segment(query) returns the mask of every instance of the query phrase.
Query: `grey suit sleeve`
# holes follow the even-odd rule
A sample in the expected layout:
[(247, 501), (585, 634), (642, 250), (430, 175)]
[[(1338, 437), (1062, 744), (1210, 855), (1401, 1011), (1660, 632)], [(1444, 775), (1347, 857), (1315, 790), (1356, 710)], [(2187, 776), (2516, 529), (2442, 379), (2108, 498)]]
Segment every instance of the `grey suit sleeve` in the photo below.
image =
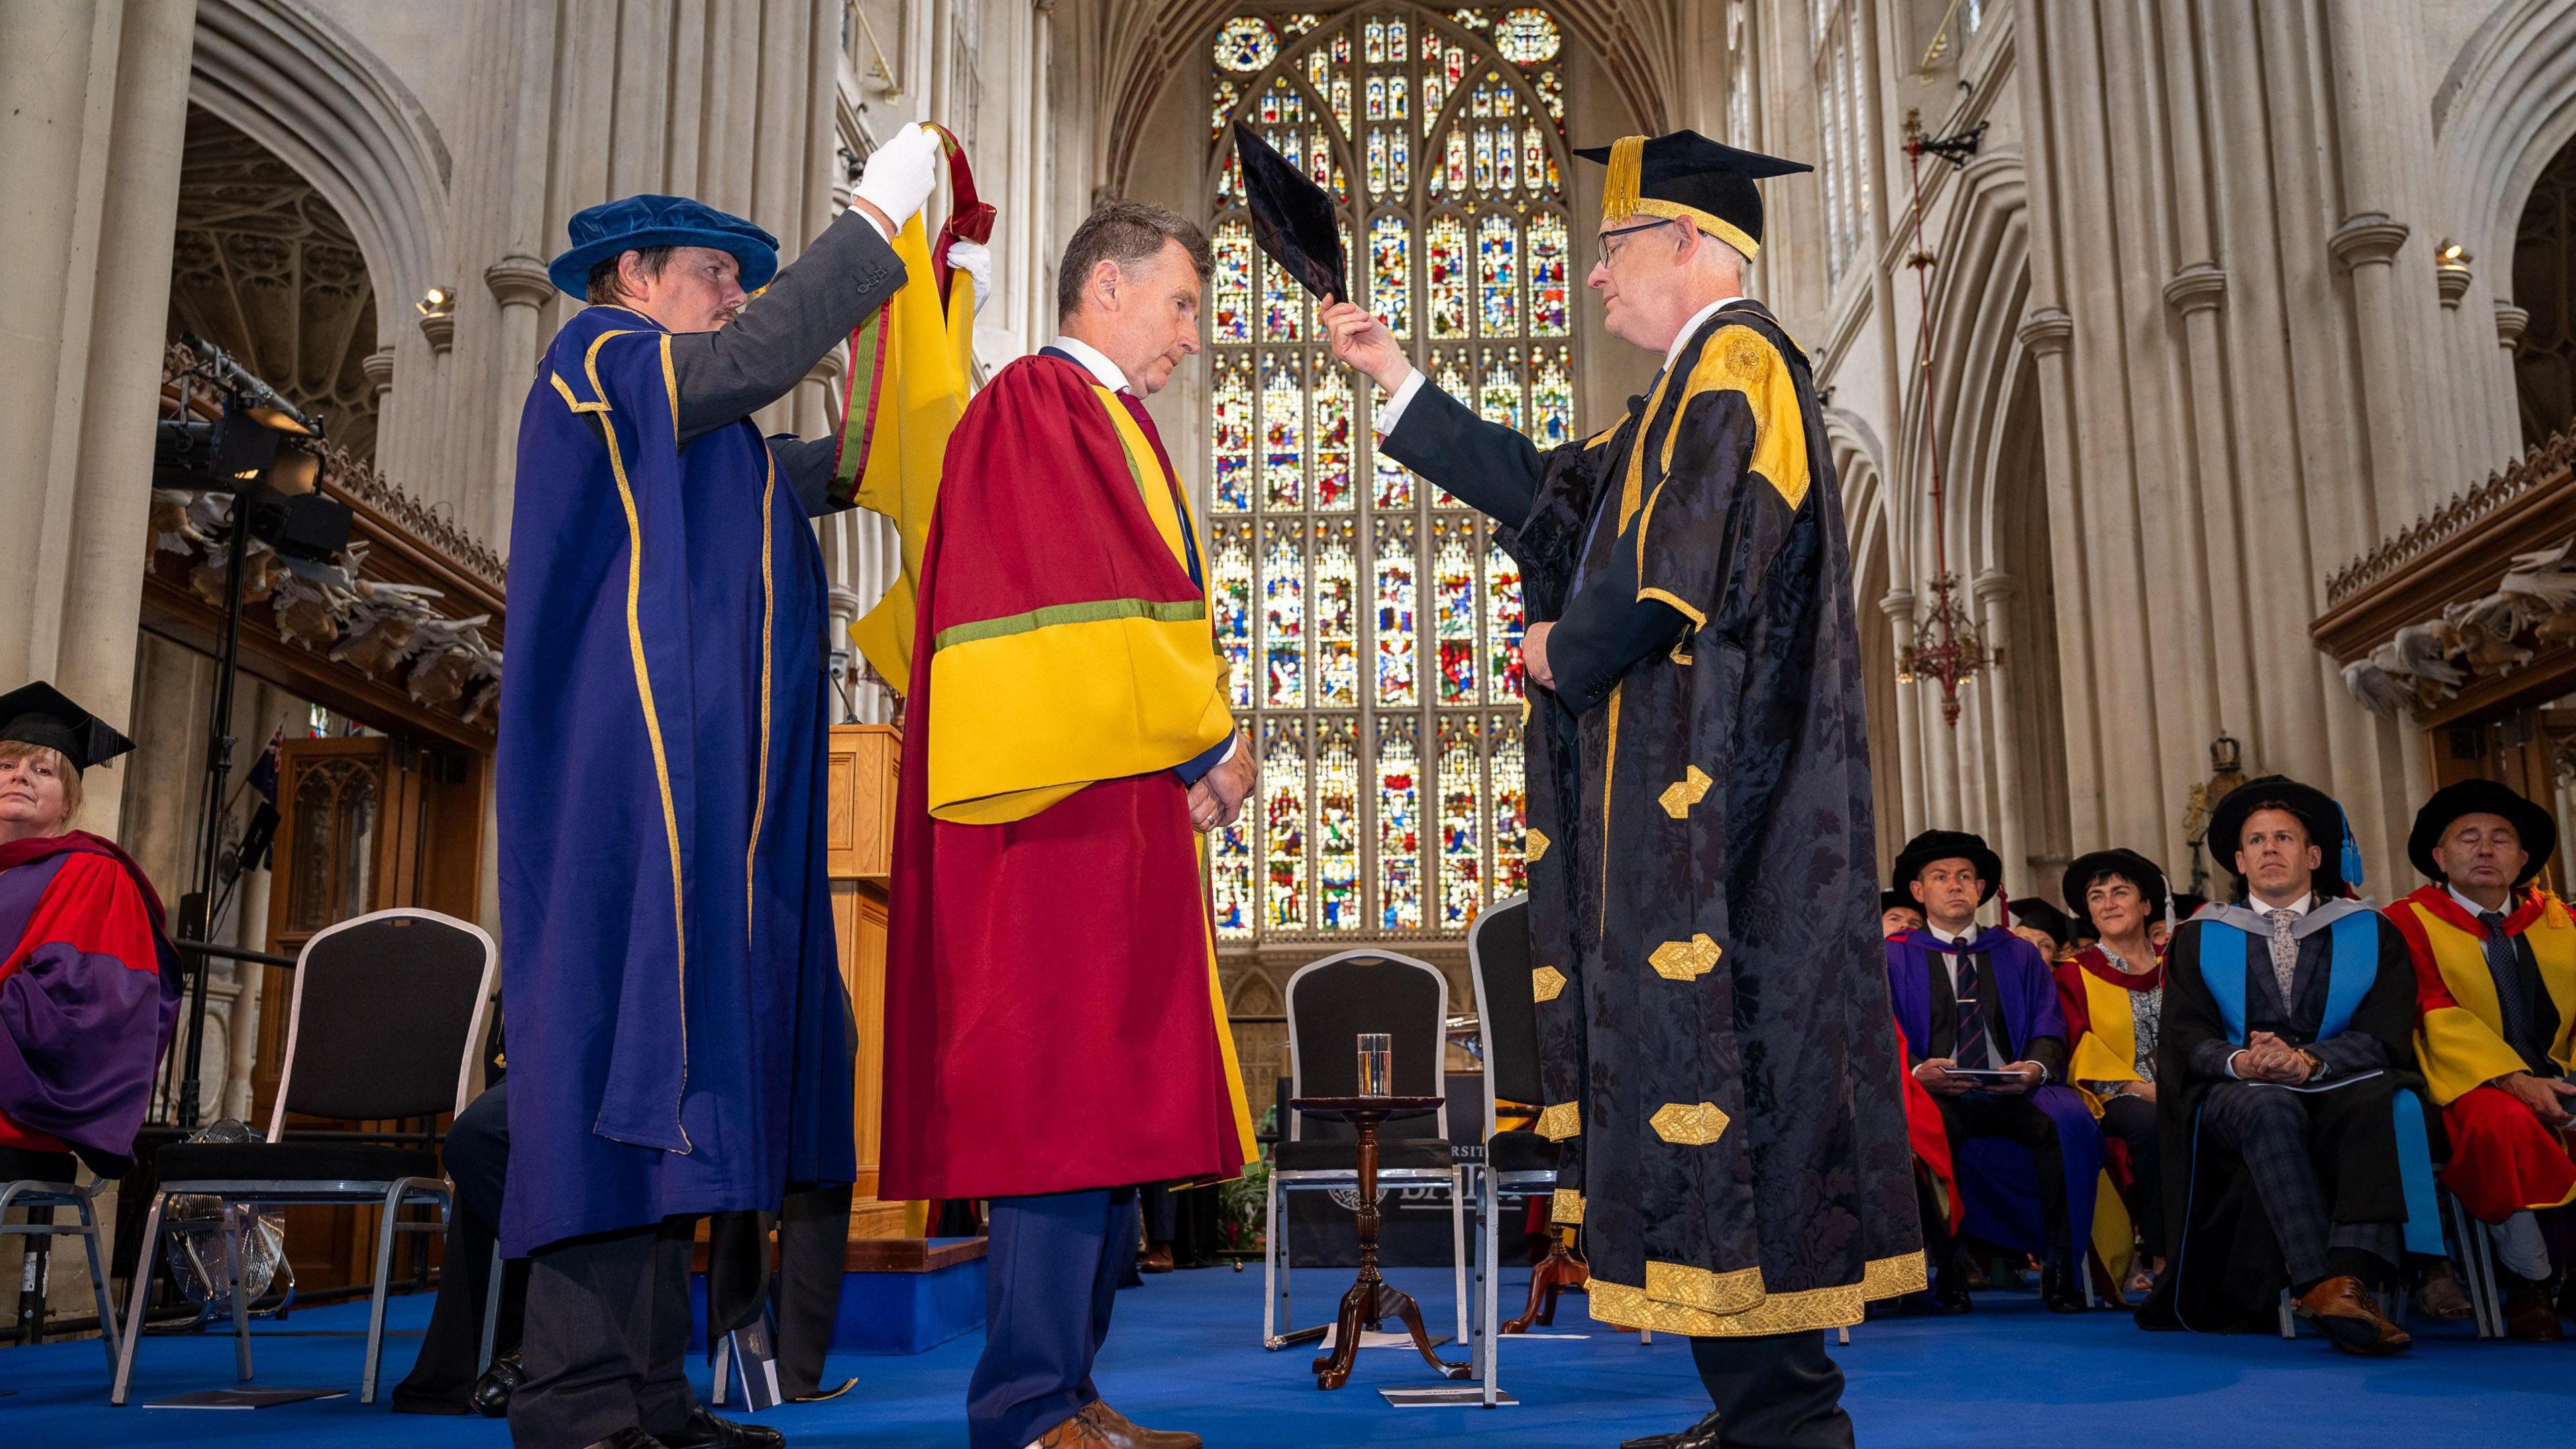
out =
[(788, 482), (809, 518), (819, 518), (854, 505), (833, 502), (828, 495), (838, 457), (838, 443), (832, 438), (800, 439), (783, 433), (766, 439), (780, 475)]
[(682, 445), (707, 432), (740, 419), (787, 394), (815, 364), (904, 283), (906, 269), (865, 214), (853, 208), (835, 221), (729, 325), (714, 332), (677, 334), (672, 340), (672, 358), (679, 397), (678, 435)]

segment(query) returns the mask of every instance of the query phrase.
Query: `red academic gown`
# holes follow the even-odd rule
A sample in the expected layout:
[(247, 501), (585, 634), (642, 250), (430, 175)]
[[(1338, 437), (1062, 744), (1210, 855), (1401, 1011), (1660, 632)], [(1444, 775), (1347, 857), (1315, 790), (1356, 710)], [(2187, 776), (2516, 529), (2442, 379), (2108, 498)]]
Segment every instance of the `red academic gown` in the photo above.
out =
[[(2385, 908), (2413, 958), (2418, 990), (2417, 1054), (2452, 1148), (2440, 1180), (2479, 1220), (2496, 1223), (2522, 1209), (2547, 1209), (2576, 1202), (2576, 1133), (2553, 1131), (2516, 1097), (2489, 1082), (2530, 1066), (2504, 1037), (2494, 975), (2483, 954), (2483, 927), (2452, 898), (2446, 886), (2425, 886)], [(2545, 1047), (2549, 1062), (2562, 1075), (2576, 1069), (2576, 921), (2565, 902), (2543, 889), (2528, 889), (2503, 923), (2506, 934), (2526, 946), (2555, 1019)]]
[(0, 1009), (0, 1146), (36, 1152), (76, 1152), (101, 1174), (116, 1175), (130, 1168), (133, 1139), (145, 1115), (155, 1070), (170, 1041), (181, 996), (177, 953), (162, 928), (162, 906), (140, 869), (111, 841), (78, 831), (0, 844)]
[(1062, 358), (1034, 355), (1007, 365), (970, 403), (950, 443), (923, 564), (898, 807), (887, 968), (884, 1136), (879, 1193), (890, 1198), (990, 1198), (1233, 1175), (1254, 1151), (1216, 981), (1200, 851), (1175, 768), (1227, 739), (1234, 726), (1203, 587), (1191, 578), (1188, 510), (1143, 409)]

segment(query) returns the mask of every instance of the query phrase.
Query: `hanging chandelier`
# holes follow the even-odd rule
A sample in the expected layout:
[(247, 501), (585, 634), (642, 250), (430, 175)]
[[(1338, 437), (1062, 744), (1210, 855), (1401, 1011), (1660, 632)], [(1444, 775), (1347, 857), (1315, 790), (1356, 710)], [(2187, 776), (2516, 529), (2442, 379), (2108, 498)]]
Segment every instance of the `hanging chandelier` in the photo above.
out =
[(1942, 688), (1944, 722), (1955, 727), (1960, 713), (1959, 688), (1972, 681), (1991, 659), (1970, 616), (1957, 597), (1957, 580), (1954, 574), (1942, 571), (1931, 581), (1932, 610), (1918, 622), (1911, 643), (1898, 654), (1898, 682), (1911, 684), (1921, 678), (1937, 681)]
[(1992, 661), (1970, 613), (1958, 596), (1958, 581), (1946, 558), (1946, 523), (1932, 389), (1932, 309), (1928, 274), (1936, 261), (1923, 242), (1920, 167), (1926, 151), (1960, 169), (1976, 153), (1986, 129), (1986, 122), (1946, 138), (1926, 138), (1917, 112), (1909, 111), (1904, 127), (1911, 185), (1910, 218), (1914, 246), (1906, 264), (1917, 271), (1920, 302), (1917, 361), (1923, 391), (1922, 416), (1929, 503), (1933, 524), (1934, 575), (1930, 583), (1932, 610), (1918, 620), (1912, 639), (1897, 658), (1898, 682), (1906, 685), (1925, 678), (1941, 684), (1944, 723), (1955, 729), (1961, 710), (1959, 691)]

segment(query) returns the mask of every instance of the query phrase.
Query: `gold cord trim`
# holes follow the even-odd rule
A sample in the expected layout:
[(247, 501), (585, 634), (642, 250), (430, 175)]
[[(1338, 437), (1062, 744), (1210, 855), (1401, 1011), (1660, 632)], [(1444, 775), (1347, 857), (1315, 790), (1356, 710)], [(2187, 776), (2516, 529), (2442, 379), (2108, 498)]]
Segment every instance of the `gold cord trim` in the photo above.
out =
[(1630, 1330), (1643, 1328), (1689, 1336), (1761, 1336), (1849, 1326), (1863, 1321), (1866, 1302), (1922, 1290), (1928, 1283), (1923, 1255), (1920, 1251), (1867, 1263), (1861, 1283), (1790, 1293), (1768, 1292), (1752, 1309), (1728, 1316), (1655, 1300), (1640, 1288), (1609, 1282), (1595, 1272), (1588, 1286), (1588, 1310), (1595, 1320)]
[(1575, 1103), (1562, 1103), (1544, 1107), (1533, 1127), (1541, 1135), (1557, 1142), (1580, 1135), (1579, 1108)]
[[(764, 821), (772, 723), (771, 709), (772, 691), (774, 604), (773, 552), (774, 548), (775, 457), (763, 443), (763, 455), (767, 465), (761, 514), (762, 539), (761, 570), (764, 603), (761, 634), (762, 649), (759, 702), (759, 758), (754, 812), (746, 855), (746, 945), (756, 953), (756, 858)], [(669, 342), (666, 334), (663, 347), (666, 373), (670, 367)]]
[(1687, 221), (1743, 254), (1748, 261), (1753, 260), (1760, 250), (1760, 244), (1740, 227), (1702, 209), (1675, 202), (1652, 198), (1640, 198), (1629, 213), (1677, 221)]
[(1544, 966), (1532, 973), (1533, 1001), (1540, 1003), (1552, 1001), (1560, 995), (1568, 983), (1566, 976), (1554, 966)]
[(1552, 1195), (1550, 1218), (1553, 1223), (1579, 1226), (1584, 1220), (1585, 1201), (1582, 1192), (1566, 1189), (1556, 1189)]
[[(643, 548), (639, 513), (613, 424), (605, 424), (601, 429), (629, 531), (630, 550), (625, 609), (631, 657), (659, 789), (672, 877), (682, 1070), (681, 1088), (684, 1099), (687, 1073), (685, 887), (674, 796), (664, 738), (653, 693), (639, 614)], [(600, 412), (609, 412), (597, 370), (597, 356), (605, 342), (630, 332), (608, 330), (593, 340), (585, 357), (585, 370)], [(690, 1150), (684, 1125), (680, 1129), (684, 1153)], [(680, 1110), (675, 1102), (675, 1125)]]
[(1723, 1273), (1687, 1265), (1650, 1260), (1645, 1264), (1645, 1296), (1659, 1303), (1676, 1305), (1715, 1315), (1732, 1316), (1753, 1310), (1767, 1295), (1759, 1265)]
[(1643, 150), (1648, 138), (1640, 135), (1619, 137), (1610, 148), (1604, 192), (1603, 213), (1605, 226), (1618, 223), (1637, 213), (1641, 207)]

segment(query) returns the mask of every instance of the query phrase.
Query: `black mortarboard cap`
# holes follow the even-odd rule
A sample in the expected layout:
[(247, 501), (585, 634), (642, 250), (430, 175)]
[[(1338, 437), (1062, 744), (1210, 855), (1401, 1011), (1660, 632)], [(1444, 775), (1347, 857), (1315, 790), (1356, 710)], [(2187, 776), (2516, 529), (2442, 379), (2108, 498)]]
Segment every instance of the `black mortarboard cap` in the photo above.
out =
[(1980, 905), (1992, 900), (2001, 886), (2002, 861), (1980, 836), (1966, 832), (1932, 828), (1919, 834), (1905, 846), (1894, 861), (1893, 874), (1897, 889), (1904, 890), (1919, 879), (1923, 871), (1932, 864), (1946, 859), (1968, 859), (1983, 883)]
[(2045, 932), (2062, 946), (2069, 944), (2075, 939), (2075, 926), (2067, 913), (2045, 900), (2034, 898), (2013, 898), (2007, 908), (2013, 919), (2022, 925)]
[(1605, 186), (1602, 225), (1610, 228), (1639, 215), (1690, 222), (1751, 258), (1758, 253), (1763, 231), (1763, 207), (1756, 180), (1813, 171), (1810, 165), (1727, 146), (1687, 129), (1656, 137), (1624, 136), (1610, 146), (1578, 149), (1574, 155), (1609, 165)]
[(77, 773), (134, 749), (132, 741), (76, 704), (47, 682), (38, 681), (0, 696), (0, 741), (14, 741), (50, 747), (63, 755)]
[(1345, 259), (1333, 198), (1276, 151), (1247, 124), (1237, 120), (1234, 131), (1254, 237), (1259, 247), (1313, 294), (1328, 301), (1348, 298)]

